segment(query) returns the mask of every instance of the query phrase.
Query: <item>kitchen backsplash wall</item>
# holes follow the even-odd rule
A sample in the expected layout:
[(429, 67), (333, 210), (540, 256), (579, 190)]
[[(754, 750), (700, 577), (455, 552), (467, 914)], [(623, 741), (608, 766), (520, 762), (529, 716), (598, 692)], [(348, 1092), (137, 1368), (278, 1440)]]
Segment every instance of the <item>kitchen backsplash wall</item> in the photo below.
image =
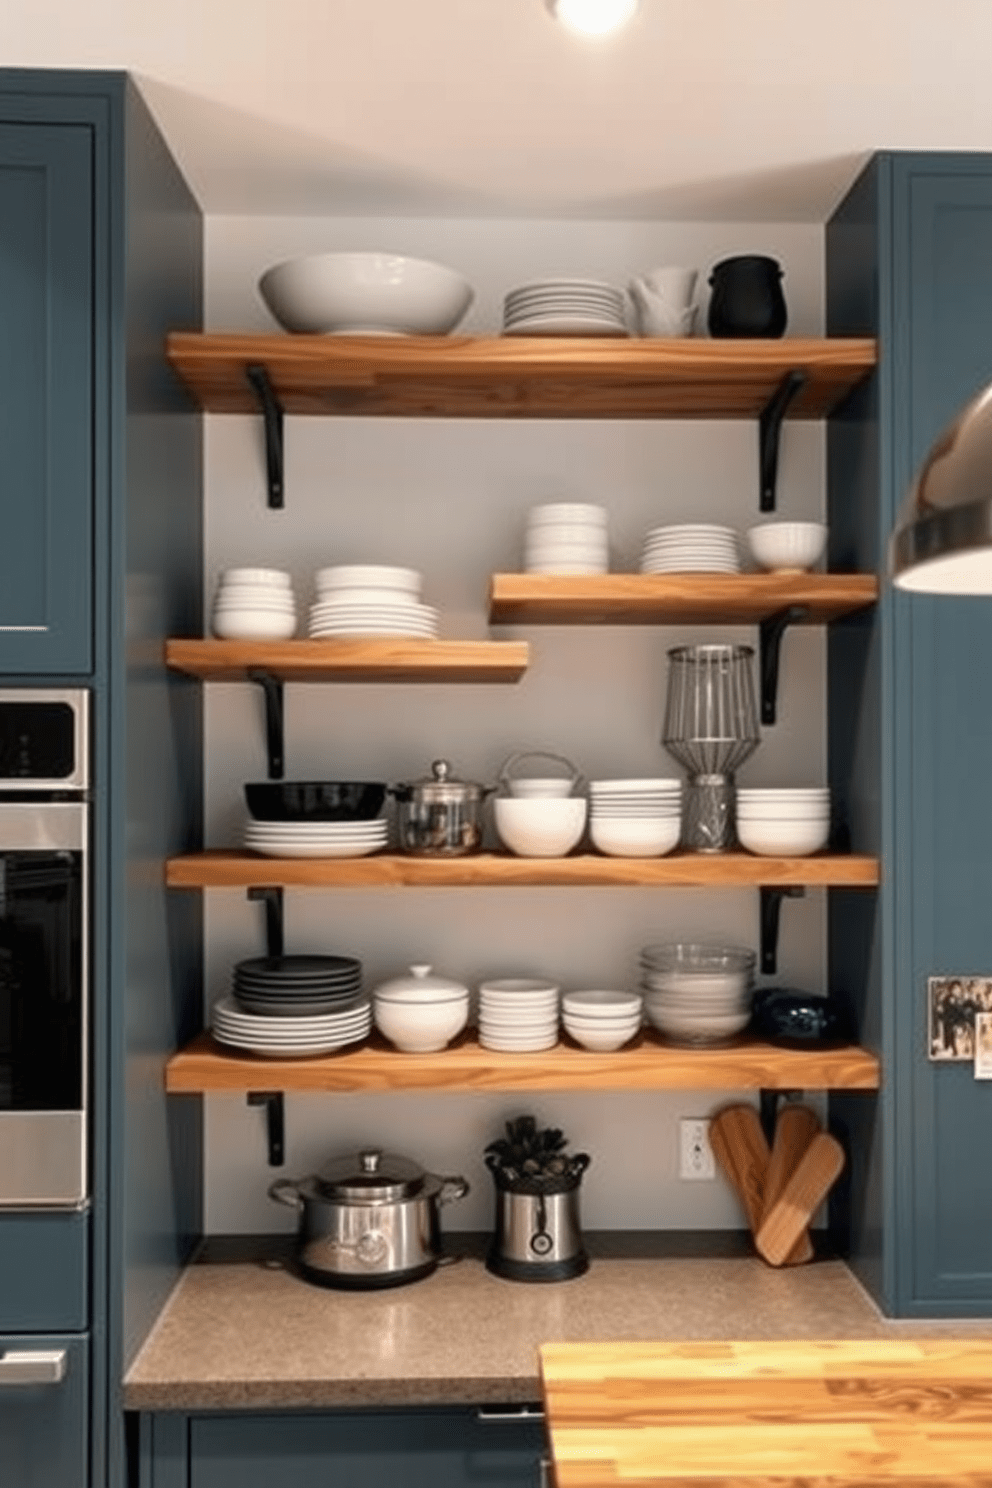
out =
[[(757, 520), (757, 427), (740, 423), (287, 419), (285, 511), (271, 513), (264, 503), (261, 431), (255, 418), (209, 417), (206, 434), (206, 575), (210, 592), (221, 568), (265, 562), (292, 570), (304, 624), (314, 570), (337, 562), (400, 562), (423, 570), (425, 601), (440, 606), (442, 637), (483, 637), (489, 574), (518, 568), (525, 513), (540, 500), (587, 500), (609, 507), (614, 569), (636, 569), (644, 531), (667, 520), (716, 520), (743, 530)], [(501, 763), (514, 749), (542, 747), (565, 753), (589, 776), (674, 774), (678, 769), (659, 744), (668, 646), (713, 637), (757, 644), (756, 631), (622, 628), (497, 628), (494, 635), (529, 639), (534, 662), (522, 681), (512, 686), (289, 686), (286, 690), (286, 777), (402, 779), (424, 775), (435, 758), (448, 758), (458, 776), (493, 783)], [(473, 984), (486, 975), (553, 974), (567, 987), (635, 984), (638, 948), (653, 940), (698, 937), (758, 946), (757, 891), (468, 890), (287, 892), (287, 950), (339, 950), (362, 958), (369, 987), (419, 960)], [(276, 331), (255, 289), (260, 271), (281, 259), (312, 251), (374, 247), (436, 259), (464, 272), (478, 292), (464, 331), (496, 333), (504, 291), (527, 279), (554, 274), (594, 275), (622, 285), (634, 271), (669, 262), (698, 265), (703, 321), (708, 269), (720, 258), (742, 250), (772, 253), (784, 265), (791, 334), (822, 334), (822, 232), (810, 226), (554, 222), (279, 220), (215, 217), (207, 221), (207, 325), (213, 330)], [(530, 1109), (593, 1156), (583, 1184), (583, 1221), (589, 1228), (736, 1228), (741, 1217), (726, 1185), (677, 1179), (677, 1117), (705, 1115), (729, 1097), (710, 1091), (654, 1094), (305, 1096), (286, 1100), (287, 1174), (305, 1174), (336, 1151), (377, 1143), (473, 1181), (472, 1194), (444, 1215), (450, 1228), (487, 1228), (492, 1220), (491, 1183), (480, 1154), (508, 1117)], [(263, 1114), (239, 1096), (214, 1096), (206, 1105), (206, 1229), (211, 1232), (292, 1230), (295, 1216), (269, 1200)], [(798, 628), (783, 641), (779, 718), (739, 777), (742, 783), (796, 785), (825, 780), (825, 644), (822, 630)], [(237, 845), (244, 818), (242, 783), (265, 777), (264, 730), (258, 689), (226, 685), (206, 688), (206, 845)], [(263, 950), (263, 912), (239, 890), (206, 894), (206, 1001), (223, 993), (232, 961)], [(820, 424), (792, 423), (783, 432), (779, 484), (781, 516), (819, 518), (824, 510), (824, 440)], [(825, 970), (825, 894), (812, 891), (783, 907), (778, 981), (823, 990)]]

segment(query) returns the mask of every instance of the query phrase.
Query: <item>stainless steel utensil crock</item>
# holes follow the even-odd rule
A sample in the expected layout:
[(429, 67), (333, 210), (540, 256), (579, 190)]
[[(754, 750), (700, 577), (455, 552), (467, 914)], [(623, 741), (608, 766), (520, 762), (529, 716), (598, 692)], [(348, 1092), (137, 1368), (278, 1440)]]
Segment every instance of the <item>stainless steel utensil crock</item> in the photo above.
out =
[(403, 1284), (430, 1274), (442, 1260), (439, 1207), (464, 1196), (470, 1187), (464, 1178), (432, 1175), (411, 1160), (372, 1149), (331, 1161), (319, 1174), (300, 1180), (279, 1179), (269, 1187), (269, 1197), (300, 1212), (296, 1260), (303, 1275), (321, 1285), (354, 1289), (380, 1288)]
[(572, 1160), (577, 1171), (557, 1191), (529, 1192), (512, 1190), (504, 1186), (490, 1153), (486, 1159), (496, 1182), (496, 1205), (495, 1230), (486, 1259), (487, 1269), (512, 1281), (545, 1282), (566, 1280), (584, 1274), (589, 1264), (581, 1233), (579, 1213), (579, 1188), (581, 1176), (590, 1159), (583, 1153)]
[(400, 783), (390, 788), (398, 804), (397, 822), (400, 848), (407, 853), (428, 856), (451, 856), (466, 855), (480, 850), (483, 834), (482, 809), (485, 797), (496, 788), (453, 778), (447, 760), (435, 760), (432, 765), (432, 776), (409, 783)]

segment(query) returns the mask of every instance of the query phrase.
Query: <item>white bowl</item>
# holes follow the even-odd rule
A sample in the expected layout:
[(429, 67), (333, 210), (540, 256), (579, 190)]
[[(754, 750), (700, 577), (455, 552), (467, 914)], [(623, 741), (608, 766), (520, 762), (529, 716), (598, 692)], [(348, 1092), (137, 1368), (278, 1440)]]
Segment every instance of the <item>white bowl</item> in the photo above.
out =
[(676, 1041), (695, 1044), (720, 1043), (743, 1031), (751, 1020), (750, 1008), (743, 1012), (708, 1018), (692, 1014), (678, 1014), (662, 1008), (648, 1008), (649, 1020), (656, 1029)]
[(783, 521), (758, 524), (747, 531), (747, 541), (754, 559), (762, 568), (774, 571), (804, 571), (813, 567), (820, 559), (825, 551), (828, 532), (826, 525), (818, 522), (790, 522)]
[(380, 252), (335, 252), (295, 259), (271, 267), (261, 277), (258, 288), (271, 313), (287, 331), (300, 333), (401, 334), (442, 334), (452, 331), (467, 311), (473, 299), (473, 289), (460, 273), (437, 263)]
[(565, 576), (570, 575), (583, 575), (606, 574), (609, 570), (608, 559), (596, 560), (582, 560), (527, 561), (524, 565), (524, 571), (528, 573)]
[(530, 1000), (538, 1004), (557, 999), (560, 989), (558, 984), (542, 978), (499, 978), (485, 980), (479, 984), (478, 990), (480, 998)]
[(379, 1031), (398, 1048), (408, 1053), (425, 1053), (440, 1051), (467, 1025), (469, 1013), (469, 999), (467, 995), (433, 1002), (406, 1002), (389, 998), (380, 998), (373, 994), (372, 1002), (374, 1022)]
[(668, 817), (648, 818), (626, 817), (619, 818), (603, 817), (594, 813), (589, 823), (589, 836), (594, 847), (605, 855), (631, 857), (665, 855), (678, 845), (681, 834), (681, 815), (675, 814)]
[(587, 503), (545, 503), (531, 508), (528, 514), (528, 525), (534, 527), (547, 525), (554, 526), (577, 524), (583, 527), (591, 526), (601, 530), (607, 526), (607, 509), (599, 505)]
[(830, 819), (811, 819), (751, 820), (738, 819), (737, 834), (741, 846), (755, 855), (790, 857), (809, 855), (825, 847), (829, 839)]
[(560, 857), (571, 851), (581, 839), (585, 828), (588, 803), (584, 797), (569, 797), (564, 799), (546, 798), (519, 799), (515, 798), (498, 798), (494, 804), (496, 829), (504, 846), (515, 854), (528, 857)]
[(569, 796), (573, 785), (572, 779), (564, 777), (522, 777), (508, 779), (506, 783), (512, 797), (523, 799), (562, 799)]
[(585, 560), (596, 561), (608, 558), (609, 549), (607, 541), (578, 541), (570, 539), (545, 539), (537, 540), (529, 537), (524, 544), (524, 558), (529, 561), (541, 562), (561, 559), (573, 561)]
[(589, 1051), (603, 1053), (617, 1051), (633, 1039), (639, 1030), (639, 1023), (629, 1030), (617, 1030), (601, 1029), (590, 1025), (578, 1026), (572, 1025), (567, 1018), (564, 1022), (565, 1030), (576, 1042)]
[(277, 569), (248, 567), (246, 568), (233, 568), (222, 571), (219, 582), (226, 585), (235, 584), (261, 585), (283, 589), (291, 588), (291, 577), (289, 572)]
[(640, 1019), (644, 1000), (639, 993), (609, 989), (583, 989), (565, 993), (562, 998), (562, 1011), (574, 1017), (604, 1019), (625, 1018)]
[(212, 626), (215, 636), (226, 639), (287, 639), (293, 636), (296, 630), (296, 613), (262, 609), (244, 610), (222, 608), (214, 612)]
[(318, 592), (355, 588), (379, 590), (383, 589), (400, 590), (407, 594), (418, 594), (424, 578), (420, 572), (409, 568), (390, 565), (351, 564), (330, 566), (318, 570), (315, 575), (315, 584)]

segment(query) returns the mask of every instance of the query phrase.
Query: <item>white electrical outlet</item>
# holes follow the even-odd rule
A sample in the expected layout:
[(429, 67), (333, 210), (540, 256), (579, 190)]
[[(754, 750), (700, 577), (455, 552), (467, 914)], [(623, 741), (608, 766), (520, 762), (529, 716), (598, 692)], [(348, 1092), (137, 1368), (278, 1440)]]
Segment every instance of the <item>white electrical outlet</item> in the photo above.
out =
[(713, 1180), (715, 1176), (715, 1163), (708, 1132), (709, 1121), (704, 1118), (682, 1118), (679, 1122), (679, 1178), (689, 1180)]

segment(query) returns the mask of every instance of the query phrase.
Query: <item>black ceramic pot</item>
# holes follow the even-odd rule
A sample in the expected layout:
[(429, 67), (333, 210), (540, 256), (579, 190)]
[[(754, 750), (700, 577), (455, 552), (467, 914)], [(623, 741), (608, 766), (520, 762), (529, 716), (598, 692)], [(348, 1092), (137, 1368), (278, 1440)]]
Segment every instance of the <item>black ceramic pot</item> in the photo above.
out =
[(741, 255), (723, 260), (714, 266), (709, 279), (712, 292), (708, 310), (708, 328), (711, 336), (719, 338), (775, 338), (783, 336), (787, 323), (787, 310), (781, 283), (783, 270), (775, 259), (760, 255)]
[(849, 1043), (853, 1035), (853, 1022), (847, 1003), (837, 995), (820, 996), (786, 987), (767, 987), (756, 992), (753, 1000), (751, 1030), (756, 1036), (774, 1044), (790, 1047), (829, 1047)]

